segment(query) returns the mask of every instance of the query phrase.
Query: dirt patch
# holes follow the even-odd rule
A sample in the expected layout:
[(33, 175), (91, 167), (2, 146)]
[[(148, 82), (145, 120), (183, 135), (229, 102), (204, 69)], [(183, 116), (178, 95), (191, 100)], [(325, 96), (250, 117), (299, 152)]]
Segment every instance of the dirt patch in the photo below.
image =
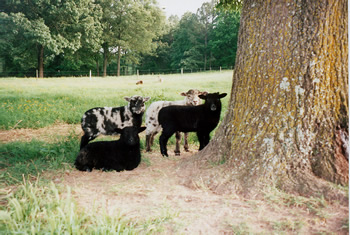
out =
[[(289, 206), (280, 202), (278, 196), (274, 200), (269, 197), (254, 200), (250, 200), (234, 194), (217, 194), (200, 182), (192, 182), (188, 176), (199, 173), (198, 167), (183, 167), (184, 162), (190, 165), (191, 161), (185, 161), (197, 152), (197, 146), (190, 146), (190, 152), (175, 156), (173, 152), (174, 146), (168, 146), (170, 157), (165, 159), (160, 155), (159, 150), (154, 148), (154, 153), (142, 153), (143, 160), (139, 167), (132, 171), (116, 172), (105, 172), (95, 170), (91, 172), (80, 172), (73, 168), (69, 171), (62, 174), (45, 176), (52, 179), (54, 183), (62, 187), (70, 187), (74, 198), (79, 207), (83, 208), (88, 212), (106, 213), (110, 215), (121, 215), (139, 223), (158, 220), (157, 226), (162, 227), (157, 233), (170, 234), (240, 234), (254, 233), (275, 234), (285, 233), (290, 234), (306, 234), (325, 233), (348, 234), (346, 218), (348, 218), (348, 207), (337, 202), (327, 203), (327, 207), (312, 211), (304, 205), (300, 206)], [(0, 142), (7, 142), (16, 140), (28, 141), (34, 138), (52, 142), (57, 135), (66, 136), (72, 131), (77, 134), (81, 133), (80, 125), (57, 124), (50, 127), (36, 130), (23, 129), (0, 132)]]
[(105, 211), (111, 215), (120, 213), (125, 217), (139, 221), (144, 221), (166, 217), (167, 221), (163, 225), (166, 233), (205, 234), (232, 234), (239, 231), (245, 233), (277, 233), (282, 232), (308, 234), (320, 232), (333, 232), (346, 235), (348, 231), (341, 229), (348, 212), (347, 208), (337, 205), (330, 205), (326, 210), (327, 215), (319, 217), (305, 208), (292, 207), (276, 205), (271, 201), (259, 200), (248, 200), (232, 194), (218, 195), (197, 183), (192, 187), (187, 187), (182, 183), (189, 180), (184, 178), (188, 174), (180, 170), (182, 159), (189, 158), (196, 151), (192, 149), (192, 153), (183, 153), (179, 158), (172, 155), (168, 158), (163, 158), (158, 152), (151, 154), (143, 153), (143, 161), (137, 169), (120, 173), (96, 171), (90, 173), (73, 170), (62, 177), (56, 179), (56, 183), (71, 187), (73, 194), (80, 206), (92, 211), (97, 208), (101, 211)]
[(70, 133), (78, 135), (82, 133), (81, 125), (76, 124), (57, 123), (48, 127), (36, 129), (20, 129), (4, 130), (0, 130), (0, 143), (5, 143), (9, 142), (18, 141), (28, 142), (32, 140), (32, 139), (36, 139), (49, 142), (55, 141), (55, 138), (62, 136), (66, 136), (70, 134)]

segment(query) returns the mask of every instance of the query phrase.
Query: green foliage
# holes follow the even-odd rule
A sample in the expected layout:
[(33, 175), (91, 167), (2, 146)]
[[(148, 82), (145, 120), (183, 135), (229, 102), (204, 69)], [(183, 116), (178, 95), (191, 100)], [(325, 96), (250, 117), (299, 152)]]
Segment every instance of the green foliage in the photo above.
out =
[(197, 14), (187, 13), (180, 19), (174, 16), (165, 21), (165, 15), (154, 0), (139, 1), (127, 0), (123, 1), (107, 0), (54, 1), (46, 0), (34, 0), (32, 1), (6, 1), (4, 5), (4, 11), (0, 13), (0, 60), (4, 62), (4, 71), (0, 67), (1, 76), (24, 76), (35, 77), (42, 46), (44, 46), (44, 59), (45, 71), (44, 76), (87, 76), (90, 70), (96, 75), (102, 75), (101, 70), (110, 75), (136, 73), (137, 68), (141, 74), (180, 72), (181, 67), (188, 71), (196, 71), (222, 67), (227, 68), (233, 67), (236, 50), (237, 35), (239, 23), (239, 14), (232, 11), (224, 11), (222, 7), (217, 10), (214, 0), (204, 4), (198, 10)]
[(38, 0), (31, 1), (6, 1), (4, 8), (4, 13), (1, 13), (1, 19), (7, 21), (10, 25), (11, 30), (6, 31), (6, 39), (12, 46), (11, 50), (4, 50), (1, 56), (12, 58), (14, 64), (18, 64), (24, 69), (35, 69), (38, 58), (40, 46), (44, 46), (46, 62), (52, 61), (55, 55), (73, 53), (82, 48), (88, 48), (92, 51), (97, 51), (100, 47), (99, 39), (102, 31), (99, 21), (101, 14), (101, 10), (99, 6), (95, 4), (90, 0), (84, 0), (76, 1), (72, 0), (62, 1)]
[[(240, 19), (240, 14), (237, 12), (220, 12), (214, 21), (213, 25), (214, 25), (215, 29), (211, 31), (209, 46), (212, 54), (212, 62), (214, 66), (220, 66), (227, 67), (231, 66), (235, 64), (236, 54), (237, 48), (238, 34)], [(228, 51), (227, 48), (231, 48)]]
[(219, 0), (217, 4), (217, 8), (226, 11), (239, 11), (241, 9), (243, 2), (243, 0)]
[(10, 185), (20, 183), (22, 179), (22, 176), (36, 176), (47, 170), (63, 170), (74, 162), (77, 152), (78, 152), (79, 140), (77, 136), (71, 135), (54, 143), (49, 143), (37, 140), (33, 140), (30, 142), (13, 142), (0, 145), (0, 154), (2, 157), (0, 163), (0, 167), (2, 169), (0, 176), (1, 181), (6, 185)]
[(188, 12), (183, 15), (179, 22), (175, 21), (167, 22), (171, 29), (166, 31), (160, 39), (156, 41), (158, 46), (154, 55), (146, 56), (142, 59), (141, 67), (138, 68), (145, 73), (148, 71), (158, 71), (162, 73), (178, 72), (178, 69), (183, 68), (188, 71), (195, 71), (208, 70), (212, 68), (218, 69), (219, 67), (230, 68), (234, 67), (237, 47), (239, 25), (240, 19), (240, 13), (237, 11), (232, 11), (216, 10), (214, 3), (205, 3), (198, 10), (197, 14)]
[[(151, 52), (154, 48), (153, 39), (157, 37), (160, 32), (161, 26), (164, 21), (164, 16), (159, 8), (151, 0), (139, 1), (127, 0), (123, 1), (101, 0), (100, 5), (102, 6), (103, 12), (102, 24), (104, 32), (102, 39), (103, 43), (102, 44), (104, 56), (109, 61), (113, 54), (117, 54), (118, 62), (124, 55), (126, 63), (138, 63), (140, 53), (146, 54)], [(108, 61), (104, 61), (105, 64)]]
[(180, 21), (174, 34), (174, 42), (171, 47), (172, 51), (172, 62), (171, 66), (174, 68), (182, 67), (186, 69), (197, 68), (203, 67), (203, 62), (200, 51), (202, 49), (200, 41), (201, 39), (201, 30), (202, 26), (200, 23), (198, 18), (195, 14), (186, 12)]

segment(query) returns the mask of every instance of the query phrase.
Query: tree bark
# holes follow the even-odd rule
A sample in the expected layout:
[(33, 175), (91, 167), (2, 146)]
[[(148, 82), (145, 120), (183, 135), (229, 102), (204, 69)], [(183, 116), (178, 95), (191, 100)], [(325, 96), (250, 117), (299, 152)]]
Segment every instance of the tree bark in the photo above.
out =
[(39, 78), (43, 78), (44, 76), (44, 47), (43, 45), (39, 45), (37, 46), (38, 50), (38, 69), (39, 75), (38, 73)]
[(118, 46), (118, 50), (117, 61), (117, 75), (119, 78), (120, 74), (120, 68), (121, 54), (121, 48), (122, 47)]
[(194, 165), (215, 165), (221, 169), (207, 174), (199, 174), (195, 180), (199, 178), (211, 188), (217, 190), (227, 190), (243, 192), (250, 192), (263, 187), (273, 185), (287, 191), (308, 195), (334, 196), (331, 184), (327, 183), (325, 180), (344, 185), (348, 185), (348, 158), (347, 154), (348, 118), (348, 8), (346, 0), (270, 0), (245, 0), (242, 9), (238, 48), (229, 107), (225, 117), (208, 146), (194, 158)]
[(103, 77), (106, 77), (107, 76), (107, 72), (108, 58), (109, 49), (108, 48), (108, 44), (104, 43), (106, 44), (103, 44), (103, 57), (104, 55), (103, 64)]
[(97, 77), (99, 77), (100, 76), (99, 71), (99, 60), (97, 57), (96, 62), (96, 67)]

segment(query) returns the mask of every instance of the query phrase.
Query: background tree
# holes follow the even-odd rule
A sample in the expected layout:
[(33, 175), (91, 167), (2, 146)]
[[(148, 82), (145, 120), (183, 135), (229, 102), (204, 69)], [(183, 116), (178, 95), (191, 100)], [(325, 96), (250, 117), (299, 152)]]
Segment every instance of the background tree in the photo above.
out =
[(152, 40), (157, 37), (161, 26), (164, 20), (164, 16), (159, 7), (155, 5), (155, 2), (151, 0), (139, 1), (127, 0), (123, 1), (107, 0), (101, 0), (101, 5), (103, 8), (103, 21), (104, 35), (103, 40), (104, 62), (104, 76), (106, 76), (107, 65), (108, 61), (112, 54), (117, 54), (117, 76), (120, 76), (120, 64), (122, 55), (128, 54), (130, 60), (138, 63), (138, 57), (141, 52), (145, 54), (153, 50)]
[(211, 60), (212, 66), (217, 67), (224, 67), (228, 68), (232, 67), (235, 63), (237, 48), (238, 34), (240, 18), (240, 13), (236, 11), (218, 11), (217, 10), (218, 14), (213, 23), (213, 29), (210, 33), (210, 37), (209, 46), (211, 53)]
[(161, 35), (158, 39), (153, 42), (156, 46), (153, 51), (153, 53), (146, 54), (141, 56), (141, 62), (137, 69), (147, 72), (154, 71), (164, 72), (166, 73), (170, 71), (171, 67), (171, 46), (174, 41), (174, 33), (179, 23), (179, 17), (172, 14), (166, 21), (163, 27)]
[[(209, 38), (208, 38), (210, 33), (213, 29), (213, 23), (217, 15), (215, 11), (215, 3), (216, 2), (212, 1), (211, 2), (203, 3), (201, 7), (198, 9), (197, 14), (199, 17), (200, 22), (203, 24), (202, 31), (203, 29), (202, 35), (204, 35), (204, 48), (203, 52), (204, 56), (204, 70), (207, 70), (207, 66), (208, 54), (210, 57), (210, 63), (211, 61), (211, 54), (209, 50), (208, 49), (208, 44)], [(211, 67), (211, 63), (209, 66)]]
[(34, 0), (32, 1), (7, 1), (4, 10), (5, 14), (1, 14), (3, 18), (10, 18), (15, 27), (14, 36), (17, 42), (12, 43), (14, 47), (12, 58), (17, 58), (24, 67), (33, 67), (34, 58), (37, 57), (37, 68), (39, 71), (39, 77), (44, 77), (44, 58), (54, 58), (50, 55), (57, 55), (66, 51), (74, 52), (81, 48), (83, 44), (96, 44), (91, 47), (97, 47), (100, 27), (96, 20), (100, 17), (100, 11), (99, 6), (95, 4), (90, 0), (84, 0), (76, 1), (70, 0), (64, 1)]
[(202, 37), (201, 33), (203, 25), (201, 25), (197, 16), (198, 15), (188, 12), (183, 15), (174, 33), (174, 42), (172, 45), (172, 62), (171, 66), (174, 68), (183, 68), (187, 69), (198, 68), (203, 68), (203, 59), (201, 51), (204, 45), (201, 43)]
[(337, 195), (336, 189), (326, 181), (348, 185), (348, 110), (348, 6), (346, 0), (296, 1), (287, 0), (281, 1), (246, 0), (243, 4), (237, 56), (233, 79), (232, 90), (228, 112), (210, 144), (193, 160), (199, 164), (204, 162), (217, 163), (220, 170), (203, 170), (204, 173), (197, 176), (215, 190), (227, 190), (246, 192), (251, 192), (269, 185), (273, 185), (286, 191), (300, 193), (306, 195), (323, 195), (328, 198)]

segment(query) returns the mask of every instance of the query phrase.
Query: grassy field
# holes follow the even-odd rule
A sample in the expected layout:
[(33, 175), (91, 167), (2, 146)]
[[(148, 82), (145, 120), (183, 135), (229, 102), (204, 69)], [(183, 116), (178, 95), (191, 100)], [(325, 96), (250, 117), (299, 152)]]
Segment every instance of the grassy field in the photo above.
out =
[[(0, 79), (0, 129), (6, 130), (24, 128), (39, 128), (48, 127), (55, 123), (80, 124), (81, 117), (86, 110), (95, 107), (113, 106), (114, 107), (123, 106), (127, 104), (123, 97), (135, 95), (150, 96), (151, 100), (147, 102), (146, 106), (155, 101), (162, 100), (180, 100), (184, 98), (179, 93), (195, 88), (202, 91), (230, 93), (232, 71), (226, 71), (221, 73), (213, 72), (178, 75), (171, 75), (161, 76), (162, 82), (159, 82), (159, 76), (141, 76), (97, 78), (61, 78), (39, 79), (8, 78)], [(1, 176), (7, 185), (22, 181), (22, 175), (35, 175), (45, 169), (59, 170), (63, 162), (72, 163), (75, 159), (79, 144), (79, 138), (72, 134), (54, 143), (49, 143), (35, 139), (28, 143), (17, 141), (0, 145), (0, 152), (3, 156), (3, 160), (0, 160), (0, 167), (6, 167), (6, 173)], [(222, 117), (227, 107), (229, 96), (221, 100), (223, 104)], [(196, 141), (196, 134), (190, 134), (190, 143)], [(143, 85), (136, 85), (136, 81), (143, 79)], [(144, 147), (144, 139), (142, 138), (140, 147)], [(157, 148), (158, 138), (156, 138), (154, 148)], [(169, 143), (174, 143), (174, 136)]]
[[(262, 200), (244, 200), (235, 195), (216, 195), (206, 188), (201, 187), (201, 182), (193, 182), (198, 188), (185, 187), (182, 182), (186, 179), (181, 174), (177, 174), (179, 162), (197, 151), (198, 146), (195, 135), (191, 135), (192, 152), (178, 157), (161, 158), (157, 144), (151, 154), (143, 152), (141, 165), (134, 171), (120, 173), (95, 171), (86, 174), (75, 170), (72, 164), (79, 150), (79, 135), (73, 131), (69, 131), (63, 135), (51, 131), (48, 139), (32, 138), (28, 141), (8, 141), (0, 143), (0, 234), (154, 234), (197, 234), (201, 233), (218, 234), (347, 234), (349, 224), (346, 215), (348, 208), (340, 205), (337, 201), (330, 203), (321, 198), (307, 198), (286, 194), (275, 189), (265, 192)], [(202, 91), (230, 93), (232, 81), (232, 71), (179, 75), (141, 76), (98, 78), (72, 78), (26, 79), (8, 78), (0, 79), (0, 134), (5, 135), (17, 130), (32, 132), (36, 129), (54, 130), (54, 126), (61, 127), (63, 123), (76, 128), (83, 113), (90, 108), (100, 106), (123, 106), (127, 103), (122, 97), (135, 95), (150, 96), (151, 100), (146, 104), (160, 100), (181, 100), (180, 92), (195, 88)], [(229, 95), (222, 100), (223, 105), (222, 118), (227, 110)], [(137, 80), (143, 80), (143, 85), (136, 85)], [(141, 138), (141, 147), (144, 147), (144, 138)]]
[[(71, 78), (27, 79), (5, 78), (0, 79), (0, 129), (25, 128), (36, 128), (48, 126), (56, 122), (75, 123), (80, 123), (81, 116), (87, 110), (94, 107), (112, 106), (114, 107), (126, 105), (126, 101), (122, 97), (135, 95), (150, 96), (151, 100), (147, 104), (160, 100), (180, 100), (184, 98), (179, 93), (194, 88), (211, 92), (223, 92), (230, 93), (232, 76), (232, 71), (226, 71), (221, 73), (214, 72), (178, 75), (172, 75), (160, 76), (163, 82), (159, 82), (159, 76), (139, 76), (100, 78)], [(227, 106), (228, 96), (223, 99), (223, 113)], [(136, 85), (136, 81), (143, 79), (143, 85)]]

